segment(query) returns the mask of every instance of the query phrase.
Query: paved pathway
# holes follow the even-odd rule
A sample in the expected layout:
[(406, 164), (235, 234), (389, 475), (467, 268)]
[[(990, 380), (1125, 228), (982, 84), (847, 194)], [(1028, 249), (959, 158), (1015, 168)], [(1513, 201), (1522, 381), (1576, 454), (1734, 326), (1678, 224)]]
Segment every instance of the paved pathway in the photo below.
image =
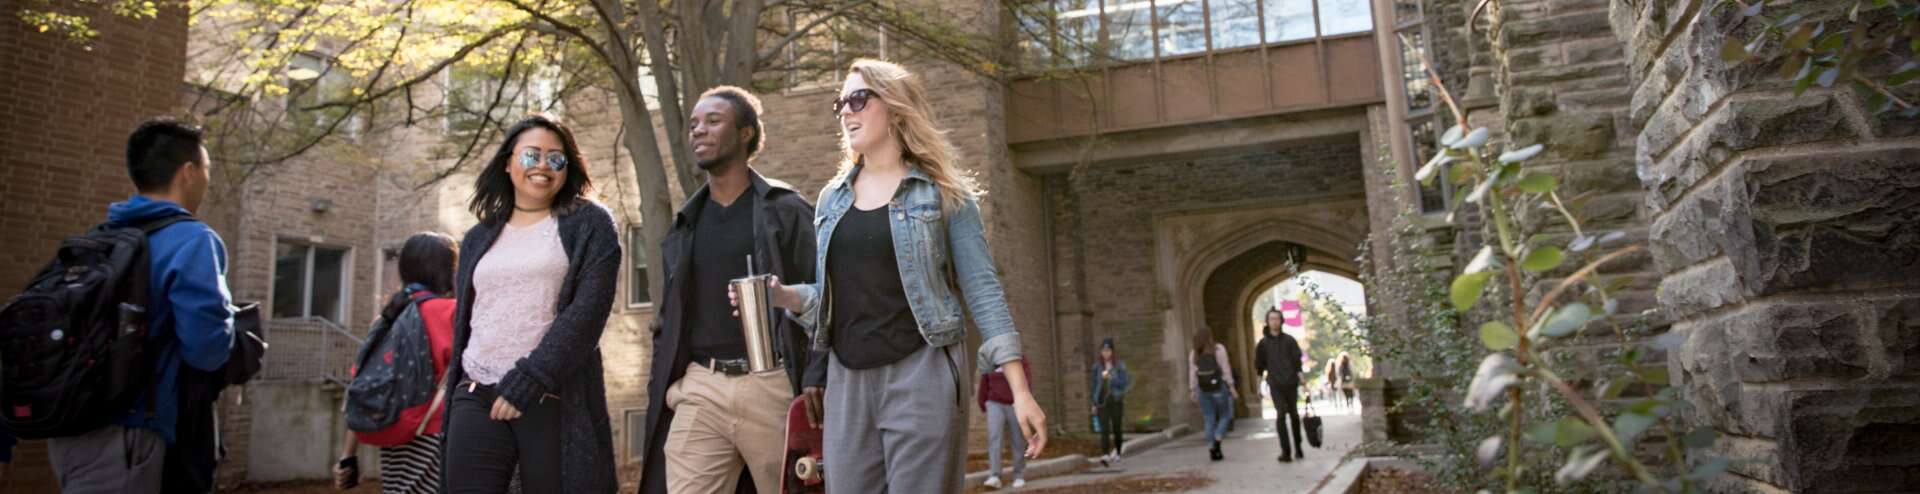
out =
[(1323, 411), (1327, 440), (1320, 449), (1309, 446), (1306, 459), (1287, 463), (1277, 463), (1280, 447), (1271, 419), (1240, 419), (1222, 446), (1227, 459), (1217, 462), (1208, 461), (1207, 446), (1202, 434), (1194, 432), (1126, 459), (1115, 468), (1094, 468), (1071, 475), (1032, 480), (1021, 490), (1102, 482), (1117, 476), (1141, 474), (1166, 474), (1190, 470), (1202, 472), (1216, 480), (1212, 485), (1196, 492), (1219, 493), (1308, 493), (1336, 468), (1342, 456), (1360, 443), (1360, 417), (1352, 411), (1330, 411)]

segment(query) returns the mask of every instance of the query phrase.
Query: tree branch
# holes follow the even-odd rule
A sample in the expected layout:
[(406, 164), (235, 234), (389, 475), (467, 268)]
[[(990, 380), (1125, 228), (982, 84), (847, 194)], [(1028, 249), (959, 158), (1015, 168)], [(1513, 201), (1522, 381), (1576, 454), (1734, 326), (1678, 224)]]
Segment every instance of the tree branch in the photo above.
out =
[(777, 57), (787, 46), (808, 34), (815, 28), (856, 8), (874, 3), (874, 0), (858, 0), (841, 6), (823, 16), (816, 18), (806, 25), (796, 29), (785, 37), (775, 43), (767, 49), (760, 52), (756, 59), (756, 65)]

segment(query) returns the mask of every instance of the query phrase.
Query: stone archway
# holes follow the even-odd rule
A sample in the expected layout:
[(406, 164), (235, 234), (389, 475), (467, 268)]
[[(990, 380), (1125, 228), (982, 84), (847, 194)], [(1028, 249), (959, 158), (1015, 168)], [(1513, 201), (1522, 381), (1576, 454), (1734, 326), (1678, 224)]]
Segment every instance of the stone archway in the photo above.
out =
[[(1170, 361), (1170, 378), (1181, 384), (1167, 387), (1176, 415), (1194, 421), (1199, 412), (1184, 395), (1191, 331), (1208, 326), (1218, 341), (1227, 346), (1237, 376), (1253, 376), (1251, 331), (1243, 316), (1260, 290), (1292, 276), (1294, 267), (1352, 276), (1359, 270), (1354, 260), (1368, 229), (1364, 199), (1345, 198), (1297, 202), (1206, 213), (1168, 215), (1156, 219), (1159, 289), (1156, 299), (1163, 301), (1164, 327), (1162, 355)], [(1242, 378), (1240, 385), (1242, 396), (1257, 395), (1257, 386)]]

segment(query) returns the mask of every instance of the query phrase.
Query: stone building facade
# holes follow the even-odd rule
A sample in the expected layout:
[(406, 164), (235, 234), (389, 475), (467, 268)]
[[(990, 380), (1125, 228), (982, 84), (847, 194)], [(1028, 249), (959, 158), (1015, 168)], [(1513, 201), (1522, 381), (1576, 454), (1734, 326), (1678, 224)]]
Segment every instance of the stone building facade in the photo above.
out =
[[(1422, 74), (1430, 62), (1475, 125), (1491, 127), (1504, 143), (1550, 145), (1529, 167), (1555, 174), (1566, 188), (1595, 192), (1586, 209), (1589, 228), (1622, 231), (1649, 250), (1610, 266), (1630, 278), (1620, 310), (1645, 323), (1628, 341), (1582, 346), (1571, 357), (1596, 364), (1623, 346), (1647, 347), (1663, 331), (1684, 332), (1689, 342), (1664, 357), (1694, 409), (1686, 417), (1723, 433), (1713, 451), (1742, 461), (1713, 487), (1727, 491), (1895, 491), (1920, 485), (1910, 445), (1920, 441), (1916, 312), (1915, 197), (1920, 197), (1919, 125), (1862, 112), (1849, 90), (1815, 90), (1796, 98), (1758, 67), (1729, 67), (1714, 56), (1725, 35), (1745, 33), (1704, 1), (1511, 0), (1474, 14), (1479, 2), (1460, 0), (1275, 0), (1261, 5), (1308, 4), (1308, 16), (1363, 7), (1372, 24), (1334, 33), (1347, 19), (1321, 17), (1304, 37), (1277, 23), (1233, 24), (1221, 16), (1200, 49), (1153, 30), (1144, 43), (1112, 22), (1101, 40), (1133, 55), (1057, 77), (990, 79), (960, 68), (891, 53), (922, 73), (936, 99), (934, 112), (987, 194), (982, 201), (990, 245), (1035, 375), (1035, 393), (1060, 431), (1086, 431), (1087, 367), (1103, 338), (1114, 338), (1141, 386), (1128, 400), (1129, 424), (1151, 430), (1198, 419), (1184, 386), (1189, 335), (1205, 327), (1231, 349), (1237, 374), (1249, 377), (1253, 330), (1246, 321), (1259, 292), (1291, 276), (1290, 265), (1348, 276), (1395, 269), (1387, 241), (1405, 217), (1438, 224), (1425, 206), (1453, 192), (1403, 187), (1442, 117)], [(319, 477), (338, 444), (338, 362), (386, 294), (397, 287), (391, 253), (413, 231), (459, 235), (474, 223), (464, 209), (473, 178), (464, 173), (418, 188), (420, 175), (452, 164), (432, 151), (443, 136), (431, 128), (376, 134), (266, 170), (217, 193), (206, 218), (229, 240), (235, 297), (267, 303), (282, 344), (265, 380), (226, 396), (223, 426), (235, 454), (221, 472), (228, 481)], [(94, 51), (87, 53), (13, 23), (0, 30), (0, 72), (15, 90), (0, 99), (16, 115), (46, 116), (6, 129), (12, 153), (0, 154), (0, 231), (12, 242), (0, 256), (0, 287), (19, 286), (59, 239), (93, 224), (105, 204), (128, 194), (118, 156), (126, 129), (146, 115), (178, 113), (188, 34), (183, 12), (165, 8), (160, 19), (136, 25), (106, 16)], [(838, 85), (804, 84), (763, 95), (769, 144), (754, 166), (811, 196), (838, 173), (838, 124), (825, 113)], [(625, 464), (638, 459), (653, 309), (641, 275), (650, 263), (629, 249), (615, 313), (601, 342), (617, 448)], [(602, 200), (630, 232), (639, 224), (632, 161), (615, 141), (626, 129), (604, 95), (589, 91), (566, 103), (562, 116), (576, 127)], [(17, 482), (48, 482), (36, 445), (26, 445)], [(1477, 224), (1433, 229), (1462, 251), (1479, 242)], [(1390, 320), (1407, 302), (1375, 297), (1368, 304)], [(306, 274), (325, 265), (329, 303)], [(1368, 438), (1385, 438), (1388, 425), (1369, 411)], [(1532, 226), (1550, 237), (1569, 233), (1545, 218)], [(1252, 44), (1232, 35), (1232, 25), (1256, 26)], [(1242, 396), (1258, 396), (1257, 384), (1243, 381)], [(1376, 377), (1399, 378), (1389, 361)]]

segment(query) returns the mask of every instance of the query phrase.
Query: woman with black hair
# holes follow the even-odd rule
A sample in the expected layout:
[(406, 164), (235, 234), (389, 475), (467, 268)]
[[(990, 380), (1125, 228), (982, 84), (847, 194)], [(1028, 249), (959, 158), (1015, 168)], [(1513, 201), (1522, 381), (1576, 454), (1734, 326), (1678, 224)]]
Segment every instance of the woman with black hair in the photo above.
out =
[[(349, 433), (340, 459), (334, 466), (336, 488), (349, 488), (359, 482), (359, 469), (355, 451), (361, 443), (378, 446), (380, 450), (382, 493), (424, 494), (437, 491), (440, 483), (440, 449), (444, 438), (442, 418), (436, 402), (403, 410), (393, 424), (379, 431)], [(451, 357), (454, 299), (446, 298), (452, 291), (458, 253), (454, 240), (446, 234), (423, 232), (410, 236), (402, 247), (398, 261), (398, 272), (403, 288), (395, 292), (380, 313), (381, 321), (395, 322), (409, 306), (417, 303), (421, 326), (427, 334), (436, 377), (443, 375)]]
[(516, 470), (526, 492), (611, 493), (617, 488), (602, 362), (598, 344), (613, 303), (621, 251), (611, 213), (589, 198), (591, 184), (581, 152), (570, 129), (552, 117), (534, 114), (511, 126), (496, 154), (476, 178), (470, 209), (480, 221), (465, 234), (463, 256), (455, 283), (457, 297), (446, 443), (444, 455), (444, 491), (453, 494), (507, 492)]

